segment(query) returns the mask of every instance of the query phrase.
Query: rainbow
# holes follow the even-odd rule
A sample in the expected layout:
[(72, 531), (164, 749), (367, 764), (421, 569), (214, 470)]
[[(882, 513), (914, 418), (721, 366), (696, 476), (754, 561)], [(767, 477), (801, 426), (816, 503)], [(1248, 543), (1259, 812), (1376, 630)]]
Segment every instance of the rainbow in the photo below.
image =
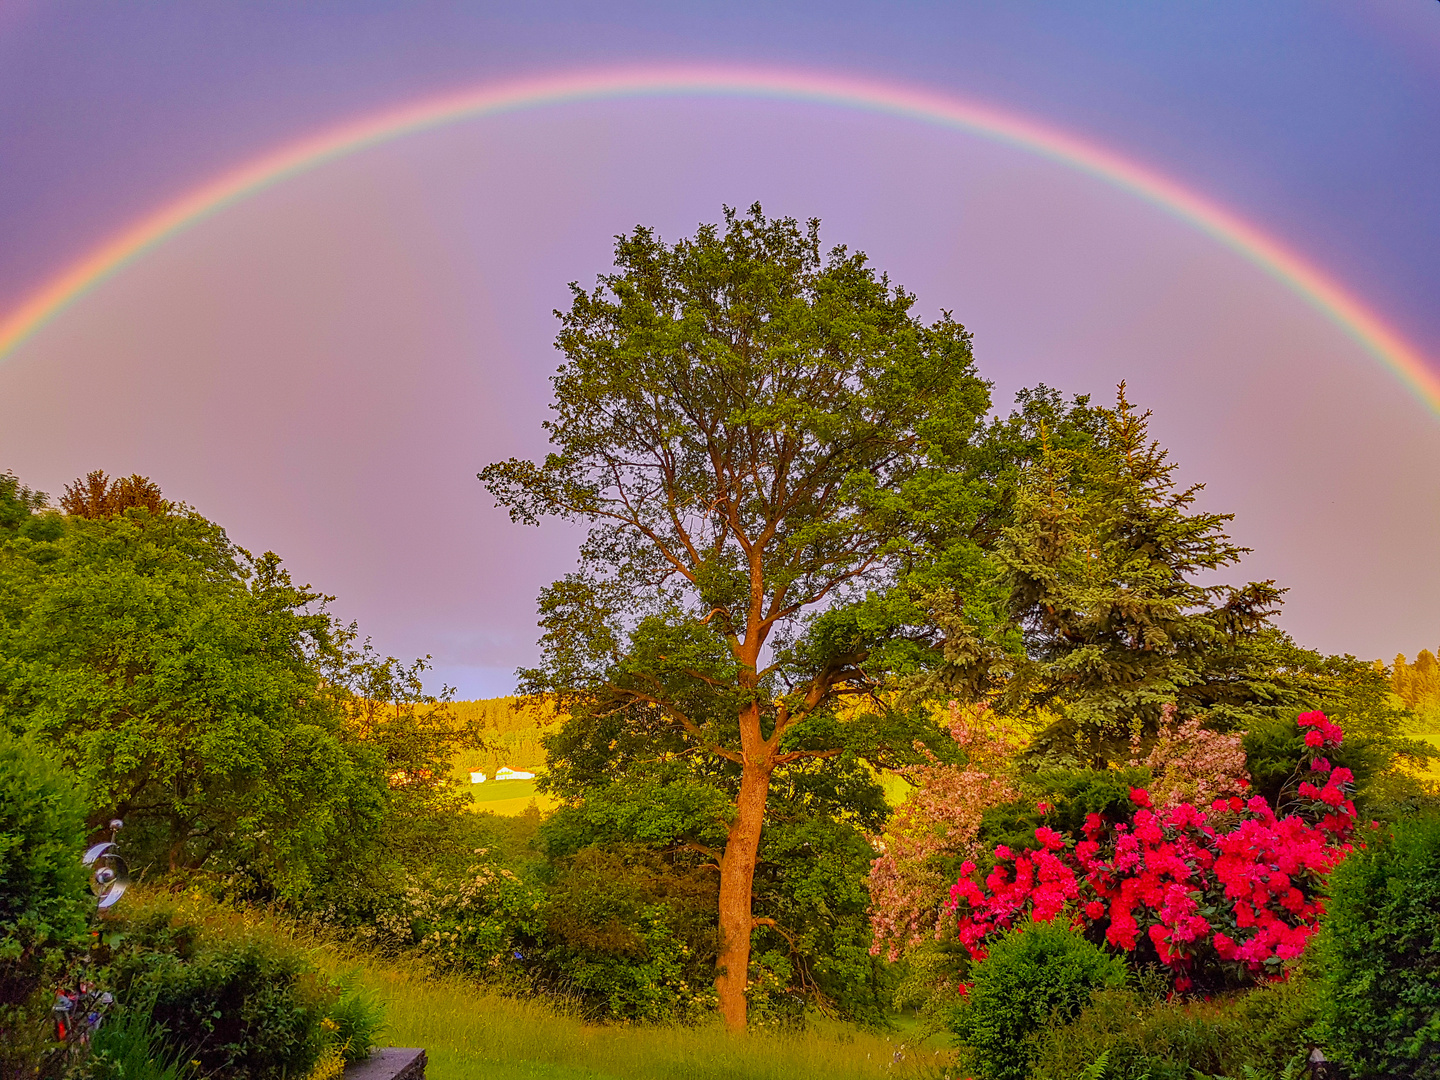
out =
[(237, 202), (326, 163), (405, 136), (480, 117), (574, 102), (645, 96), (728, 96), (808, 102), (867, 111), (963, 131), (1034, 153), (1090, 175), (1133, 194), (1197, 228), (1279, 280), (1332, 321), (1397, 376), (1413, 394), (1440, 416), (1440, 379), (1414, 347), (1336, 281), (1286, 245), (1216, 203), (1148, 167), (1090, 141), (995, 107), (917, 89), (827, 74), (734, 67), (651, 67), (573, 73), (519, 80), (432, 97), (353, 120), (289, 144), (246, 163), (184, 195), (129, 226), (41, 286), (0, 322), (0, 361), (84, 295), (168, 238)]

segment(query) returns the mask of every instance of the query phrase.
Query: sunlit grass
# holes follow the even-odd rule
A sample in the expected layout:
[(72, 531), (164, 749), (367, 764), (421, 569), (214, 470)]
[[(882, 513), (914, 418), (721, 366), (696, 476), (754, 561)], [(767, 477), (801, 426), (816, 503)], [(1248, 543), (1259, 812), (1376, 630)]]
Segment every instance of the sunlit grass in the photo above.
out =
[(939, 1077), (949, 1056), (928, 1046), (916, 1051), (905, 1033), (882, 1034), (823, 1019), (804, 1033), (755, 1032), (732, 1038), (720, 1026), (676, 1027), (589, 1024), (542, 1000), (507, 997), (463, 977), (434, 974), (407, 958), (383, 958), (313, 934), (255, 909), (234, 911), (195, 894), (175, 898), (138, 890), (126, 900), (133, 914), (155, 905), (181, 908), (186, 920), (199, 922), (209, 935), (257, 937), (299, 948), (328, 976), (356, 981), (386, 1005), (386, 1025), (379, 1044), (425, 1048), (428, 1060), (427, 1080), (877, 1080), (928, 1080)]
[(587, 1025), (537, 1002), (491, 995), (460, 979), (428, 977), (387, 965), (365, 965), (360, 978), (388, 1004), (386, 1039), (393, 1044), (426, 1047), (430, 1080), (461, 1080), (465, 1078), (593, 1078), (597, 1080), (835, 1080), (938, 1075), (942, 1057), (929, 1050), (895, 1059), (901, 1036), (887, 1037), (838, 1025), (797, 1035), (754, 1032), (738, 1039), (716, 1026), (694, 1028)]

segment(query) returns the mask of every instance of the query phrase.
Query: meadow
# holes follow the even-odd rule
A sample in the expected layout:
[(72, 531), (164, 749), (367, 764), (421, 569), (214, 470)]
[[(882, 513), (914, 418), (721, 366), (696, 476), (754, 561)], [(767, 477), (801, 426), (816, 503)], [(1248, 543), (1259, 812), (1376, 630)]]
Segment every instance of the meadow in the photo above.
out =
[[(499, 698), (450, 702), (442, 707), (458, 730), (472, 730), (481, 734), (484, 745), (480, 747), (462, 747), (454, 752), (449, 777), (469, 791), (473, 809), (503, 815), (523, 814), (532, 802), (542, 814), (558, 806), (558, 801), (537, 790), (536, 779), (495, 780), (495, 775), (501, 767), (543, 775), (545, 768), (544, 750), (540, 740), (556, 719), (554, 709), (543, 704), (525, 703), (513, 696)], [(479, 772), (487, 776), (485, 783), (471, 783), (471, 774)]]
[(500, 993), (471, 978), (438, 973), (410, 956), (383, 956), (265, 909), (228, 907), (197, 893), (175, 895), (143, 891), (129, 898), (121, 920), (139, 919), (163, 909), (212, 938), (263, 944), (269, 950), (300, 953), (322, 975), (359, 989), (384, 1007), (384, 1025), (379, 1044), (425, 1048), (428, 1061), (427, 1080), (844, 1080), (925, 1080), (942, 1075), (954, 1054), (931, 1044), (918, 1050), (898, 1033), (879, 1032), (821, 1018), (798, 1032), (754, 1031), (745, 1039), (730, 1035), (716, 1022), (694, 1026), (588, 1023), (562, 999)]

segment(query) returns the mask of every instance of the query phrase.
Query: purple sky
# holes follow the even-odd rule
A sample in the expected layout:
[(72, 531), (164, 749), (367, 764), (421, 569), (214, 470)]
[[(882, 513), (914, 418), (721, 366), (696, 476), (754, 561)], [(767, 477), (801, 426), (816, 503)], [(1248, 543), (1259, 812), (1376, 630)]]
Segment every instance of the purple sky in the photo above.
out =
[[(575, 540), (561, 525), (526, 531), (493, 510), (473, 474), (497, 456), (537, 453), (554, 354), (552, 308), (565, 302), (565, 283), (606, 269), (612, 235), (643, 221), (676, 238), (729, 203), (824, 219), (825, 238), (865, 250), (933, 312), (948, 307), (975, 332), (978, 359), (1002, 406), (1017, 387), (1039, 381), (1104, 397), (1124, 377), (1210, 508), (1236, 511), (1235, 535), (1256, 549), (1243, 572), (1291, 586), (1284, 625), (1306, 645), (1387, 658), (1440, 644), (1440, 421), (1321, 315), (1245, 262), (1133, 197), (1047, 161), (963, 135), (889, 118), (793, 103), (678, 99), (575, 104), (451, 126), (339, 161), (240, 204), (177, 237), (91, 293), (0, 365), (0, 466), (51, 492), (88, 468), (147, 473), (256, 549), (273, 548), (391, 653), (434, 653), (440, 673), (469, 697), (504, 692), (533, 653), (533, 595), (568, 567)], [(488, 80), (613, 63), (740, 61), (888, 78), (992, 102), (1107, 143), (1233, 208), (1339, 278), (1432, 359), (1440, 353), (1440, 5), (1430, 0), (1342, 3), (552, 4), (11, 4), (0, 6), (0, 309), (137, 216), (274, 145), (383, 106)]]

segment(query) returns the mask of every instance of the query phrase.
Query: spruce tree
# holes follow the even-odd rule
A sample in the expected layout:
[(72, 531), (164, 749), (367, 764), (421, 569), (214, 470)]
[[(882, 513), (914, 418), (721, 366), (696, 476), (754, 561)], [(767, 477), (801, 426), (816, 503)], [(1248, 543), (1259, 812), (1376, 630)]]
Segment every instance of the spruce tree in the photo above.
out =
[(1201, 715), (1216, 727), (1228, 727), (1298, 700), (1297, 689), (1281, 670), (1292, 643), (1272, 625), (1283, 593), (1272, 580), (1236, 586), (1199, 580), (1236, 564), (1248, 550), (1233, 543), (1224, 530), (1233, 515), (1197, 510), (1195, 503), (1202, 486), (1177, 487), (1174, 462), (1148, 432), (1149, 414), (1132, 407), (1121, 383), (1114, 409), (1104, 410), (1091, 438), (1056, 446), (1047, 438), (1019, 485), (1012, 520), (994, 548), (1008, 597), (1008, 617), (1024, 644), (1006, 663), (995, 701), (999, 707), (1049, 720), (1032, 753), (1059, 762), (1099, 764), (1124, 754), (1132, 735), (1154, 730), (1163, 705), (1175, 703), (1181, 715)]

